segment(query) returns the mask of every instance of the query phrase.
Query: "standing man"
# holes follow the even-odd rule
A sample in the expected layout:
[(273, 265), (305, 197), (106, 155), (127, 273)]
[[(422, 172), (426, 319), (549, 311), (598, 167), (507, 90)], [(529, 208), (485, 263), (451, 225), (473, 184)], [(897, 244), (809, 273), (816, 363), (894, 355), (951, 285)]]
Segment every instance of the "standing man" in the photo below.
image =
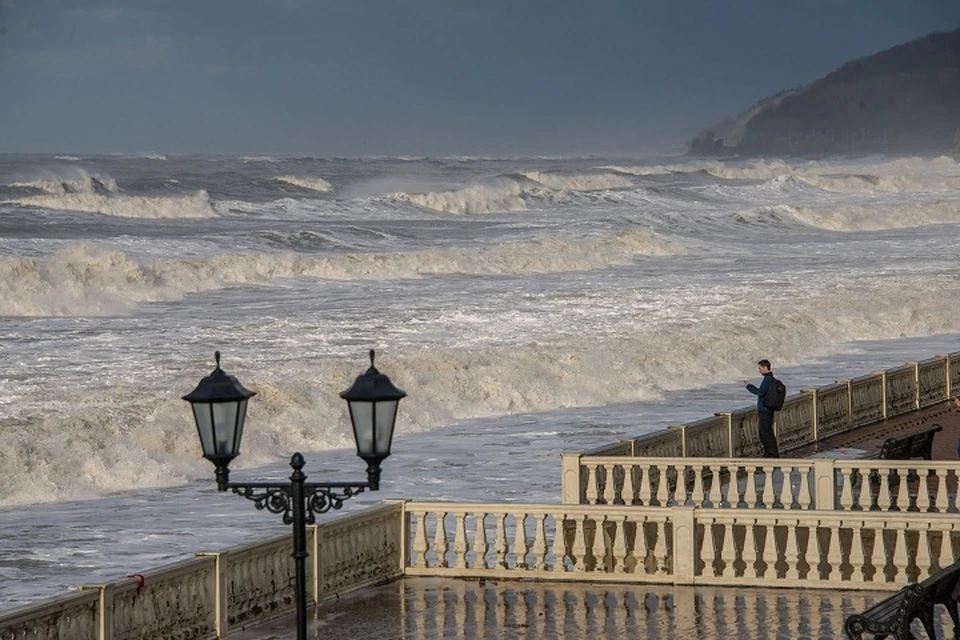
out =
[(763, 397), (770, 391), (774, 381), (770, 361), (763, 359), (758, 362), (758, 371), (764, 377), (758, 387), (745, 380), (746, 389), (757, 396), (758, 425), (759, 435), (764, 451), (762, 455), (766, 458), (779, 458), (778, 445), (773, 427), (773, 421), (774, 415), (772, 411), (764, 406)]

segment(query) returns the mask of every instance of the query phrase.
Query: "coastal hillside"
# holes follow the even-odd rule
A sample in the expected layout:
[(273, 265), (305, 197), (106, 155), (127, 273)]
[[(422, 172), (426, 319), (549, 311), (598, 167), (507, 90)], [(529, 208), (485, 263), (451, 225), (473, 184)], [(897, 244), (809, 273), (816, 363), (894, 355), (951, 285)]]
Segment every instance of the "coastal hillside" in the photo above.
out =
[(754, 155), (847, 153), (933, 153), (960, 152), (960, 29), (935, 33), (850, 62), (808, 85), (785, 90), (761, 100), (740, 115), (717, 124), (690, 141), (690, 153)]

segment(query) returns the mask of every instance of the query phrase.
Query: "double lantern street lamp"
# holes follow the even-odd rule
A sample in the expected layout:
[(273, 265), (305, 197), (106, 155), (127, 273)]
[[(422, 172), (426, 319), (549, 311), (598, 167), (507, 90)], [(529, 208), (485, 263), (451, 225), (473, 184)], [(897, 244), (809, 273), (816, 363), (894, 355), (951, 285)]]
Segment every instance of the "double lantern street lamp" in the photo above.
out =
[(381, 462), (389, 456), (399, 401), (407, 394), (392, 384), (387, 376), (379, 372), (374, 365), (374, 350), (369, 351), (371, 367), (356, 379), (352, 386), (340, 395), (348, 404), (358, 454), (367, 464), (367, 482), (307, 483), (303, 471), (304, 459), (300, 452), (292, 454), (290, 465), (293, 469), (289, 482), (258, 482), (234, 483), (229, 481), (229, 463), (239, 455), (248, 400), (256, 394), (242, 386), (238, 380), (220, 368), (220, 351), (215, 352), (216, 368), (210, 375), (203, 378), (194, 391), (182, 397), (191, 404), (205, 458), (215, 465), (219, 491), (229, 490), (254, 502), (257, 509), (266, 509), (272, 513), (281, 514), (284, 523), (293, 525), (293, 557), (295, 561), (295, 596), (297, 607), (297, 640), (306, 640), (307, 615), (306, 598), (306, 525), (315, 523), (315, 514), (341, 508), (345, 500), (366, 490), (377, 491), (379, 487)]

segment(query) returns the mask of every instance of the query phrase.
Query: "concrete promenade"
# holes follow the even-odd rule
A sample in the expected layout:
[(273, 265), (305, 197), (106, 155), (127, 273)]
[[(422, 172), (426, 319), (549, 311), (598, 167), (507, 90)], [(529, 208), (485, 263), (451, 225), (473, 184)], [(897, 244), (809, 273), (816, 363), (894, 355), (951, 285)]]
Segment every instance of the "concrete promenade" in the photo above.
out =
[[(814, 590), (616, 585), (585, 583), (483, 581), (430, 578), (408, 578), (354, 593), (320, 607), (317, 618), (310, 620), (310, 637), (318, 639), (371, 640), (438, 640), (442, 639), (541, 640), (657, 639), (661, 638), (746, 640), (843, 638), (843, 620), (891, 594), (887, 592), (819, 591)], [(793, 458), (836, 452), (878, 451), (885, 439), (939, 423), (944, 429), (934, 437), (933, 456), (934, 460), (955, 460), (957, 442), (960, 437), (960, 412), (948, 401), (926, 409), (830, 438), (818, 447), (788, 453)], [(229, 635), (230, 640), (283, 640), (295, 637), (293, 616), (285, 616), (272, 622)], [(937, 637), (950, 637), (952, 627), (942, 610), (945, 632)], [(917, 637), (925, 637), (918, 621), (914, 623)]]

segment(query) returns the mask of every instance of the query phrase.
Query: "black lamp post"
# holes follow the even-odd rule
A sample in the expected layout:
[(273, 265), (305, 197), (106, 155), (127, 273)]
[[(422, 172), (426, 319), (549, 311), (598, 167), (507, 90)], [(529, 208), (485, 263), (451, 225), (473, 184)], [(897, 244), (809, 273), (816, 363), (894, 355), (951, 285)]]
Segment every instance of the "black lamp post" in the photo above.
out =
[(239, 454), (248, 400), (256, 393), (244, 388), (235, 377), (229, 375), (220, 368), (220, 351), (215, 352), (216, 368), (210, 375), (202, 379), (194, 391), (182, 398), (191, 403), (204, 456), (215, 464), (218, 489), (222, 491), (230, 490), (254, 502), (257, 509), (266, 509), (272, 513), (281, 514), (284, 524), (293, 524), (295, 572), (295, 596), (297, 604), (297, 639), (307, 639), (306, 574), (306, 525), (314, 523), (316, 514), (342, 508), (343, 501), (368, 489), (375, 491), (379, 489), (380, 463), (389, 456), (399, 401), (407, 394), (392, 384), (387, 376), (379, 372), (374, 365), (374, 350), (369, 351), (371, 367), (356, 379), (351, 387), (340, 394), (348, 403), (358, 454), (367, 464), (368, 482), (307, 483), (303, 472), (304, 458), (299, 452), (293, 454), (290, 464), (293, 469), (289, 483), (273, 482), (229, 483), (229, 464)]

